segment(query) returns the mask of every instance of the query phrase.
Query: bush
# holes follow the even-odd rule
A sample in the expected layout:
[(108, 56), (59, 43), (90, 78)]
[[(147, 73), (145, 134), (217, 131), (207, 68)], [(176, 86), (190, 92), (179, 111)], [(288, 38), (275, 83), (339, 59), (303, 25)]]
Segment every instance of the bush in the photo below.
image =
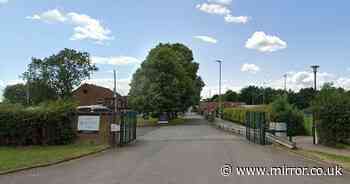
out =
[(271, 121), (276, 122), (283, 122), (287, 123), (287, 131), (288, 136), (303, 135), (305, 134), (305, 130), (303, 125), (304, 123), (304, 116), (303, 112), (299, 110), (294, 106), (290, 104), (289, 104), (288, 100), (286, 96), (280, 96), (269, 105), (270, 117)]
[(16, 105), (0, 105), (0, 145), (60, 145), (72, 143), (76, 137), (76, 133), (74, 123), (74, 119), (75, 104), (70, 102), (57, 101), (48, 103), (35, 107), (24, 108), (24, 107)]
[(325, 85), (317, 96), (315, 101), (313, 104), (314, 111), (316, 112), (316, 124), (319, 142), (327, 146), (335, 146), (339, 143), (345, 143), (350, 137), (350, 99), (348, 95), (344, 92), (335, 88), (330, 85)]
[(245, 125), (246, 117), (246, 113), (249, 112), (268, 112), (266, 107), (264, 106), (260, 106), (262, 107), (250, 108), (242, 108), (244, 107), (236, 108), (225, 108), (223, 114), (223, 119), (237, 123), (244, 125)]

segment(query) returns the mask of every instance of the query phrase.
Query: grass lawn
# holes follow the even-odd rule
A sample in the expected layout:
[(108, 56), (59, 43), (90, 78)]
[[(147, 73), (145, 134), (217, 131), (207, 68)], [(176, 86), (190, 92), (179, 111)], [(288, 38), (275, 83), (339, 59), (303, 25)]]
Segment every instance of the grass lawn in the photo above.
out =
[(180, 117), (173, 119), (169, 121), (169, 125), (178, 125), (183, 124), (187, 121), (186, 120)]
[(98, 151), (104, 149), (108, 147), (107, 145), (100, 145), (84, 143), (78, 143), (80, 144), (75, 144), (59, 146), (41, 146), (19, 147), (0, 147), (0, 173), (3, 172), (32, 166), (53, 163), (67, 159), (80, 156), (86, 154)]
[(310, 115), (305, 115), (304, 118), (304, 127), (306, 131), (306, 134), (309, 136), (313, 135), (312, 134), (312, 125), (313, 117)]
[(350, 170), (350, 155), (348, 156), (344, 156), (332, 154), (317, 151), (301, 150), (299, 151), (304, 155), (308, 157), (315, 158), (319, 159), (324, 161), (333, 163), (338, 164), (347, 169)]

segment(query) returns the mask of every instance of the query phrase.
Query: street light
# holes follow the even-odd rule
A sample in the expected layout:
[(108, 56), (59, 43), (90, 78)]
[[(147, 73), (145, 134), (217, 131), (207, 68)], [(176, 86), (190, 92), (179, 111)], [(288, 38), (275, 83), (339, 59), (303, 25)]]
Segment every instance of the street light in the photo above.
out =
[(287, 74), (285, 74), (283, 75), (284, 79), (284, 91), (287, 92), (287, 83), (286, 85), (287, 81)]
[[(318, 143), (317, 140), (316, 124), (315, 121), (315, 114), (313, 111), (313, 117), (312, 130), (313, 140), (313, 144), (317, 144)], [(321, 66), (316, 65), (312, 65), (311, 68), (313, 69), (314, 77), (314, 91), (316, 95), (317, 87), (317, 74), (318, 68)]]
[(221, 66), (222, 62), (221, 60), (217, 60), (215, 61), (219, 63), (219, 117), (222, 118), (222, 112), (221, 114), (222, 108), (222, 101), (221, 97), (222, 99), (221, 94)]

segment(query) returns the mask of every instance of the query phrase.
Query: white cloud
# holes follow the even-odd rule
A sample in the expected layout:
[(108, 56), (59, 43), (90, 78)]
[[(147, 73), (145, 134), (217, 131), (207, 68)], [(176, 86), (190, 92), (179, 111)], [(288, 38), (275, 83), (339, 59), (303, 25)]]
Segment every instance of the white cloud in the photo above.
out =
[(249, 21), (249, 17), (245, 16), (233, 16), (230, 14), (229, 14), (224, 17), (224, 18), (226, 22), (231, 23), (240, 23), (244, 24), (248, 22)]
[(101, 25), (100, 21), (89, 16), (84, 14), (79, 14), (74, 12), (66, 13), (62, 12), (57, 9), (53, 9), (47, 11), (40, 14), (35, 14), (32, 16), (27, 16), (26, 19), (37, 20), (42, 21), (48, 23), (65, 23), (73, 25), (73, 34), (70, 39), (73, 40), (85, 40), (85, 39), (94, 41), (97, 43), (102, 43), (105, 41), (115, 39), (111, 35), (111, 31), (107, 28)]
[(0, 4), (4, 4), (8, 3), (8, 0), (0, 0)]
[(258, 72), (259, 70), (260, 72), (260, 69), (257, 65), (253, 64), (246, 63), (242, 65), (241, 70), (242, 72), (246, 72), (254, 74)]
[(246, 48), (250, 49), (254, 49), (259, 51), (260, 52), (272, 52), (280, 50), (287, 48), (287, 43), (279, 38), (280, 37), (267, 35), (263, 32), (255, 32), (252, 36), (252, 37), (248, 39), (245, 45)]
[(214, 4), (202, 3), (204, 4), (200, 4), (196, 5), (196, 8), (202, 11), (210, 14), (225, 15), (230, 14), (231, 11), (226, 7), (220, 4)]
[[(287, 73), (287, 88), (292, 90), (294, 91), (298, 91), (303, 88), (313, 88), (314, 84), (314, 75), (312, 71), (302, 71), (296, 72), (292, 71)], [(350, 89), (350, 78), (342, 77), (337, 77), (336, 75), (325, 72), (320, 72), (318, 73), (317, 74), (317, 85), (318, 89), (321, 87), (326, 83), (333, 82), (335, 86), (339, 86), (347, 88), (345, 89)], [(270, 86), (274, 88), (281, 89), (284, 87), (284, 78), (279, 78), (281, 79), (273, 80), (270, 84)]]
[(98, 20), (94, 19), (87, 15), (72, 12), (67, 14), (67, 16), (73, 25), (75, 25), (74, 29), (74, 33), (71, 38), (71, 40), (80, 40), (89, 39), (94, 40), (98, 42), (101, 42), (106, 40), (110, 40), (114, 39), (114, 38), (110, 36), (111, 32), (108, 28), (103, 27), (101, 24)]
[(230, 5), (232, 2), (232, 0), (208, 0), (208, 2), (221, 4), (226, 5)]
[(25, 17), (28, 19), (35, 20), (41, 20), (47, 23), (61, 22), (65, 22), (66, 21), (66, 17), (57, 9), (51, 9), (53, 10), (49, 10), (40, 14), (34, 14), (33, 16), (29, 16)]
[(201, 40), (201, 41), (210, 43), (215, 44), (218, 42), (217, 39), (216, 39), (212, 37), (206, 36), (194, 36), (194, 38)]
[(103, 57), (93, 56), (91, 59), (94, 64), (101, 64), (118, 65), (128, 65), (135, 64), (139, 64), (142, 62), (138, 59), (133, 57), (124, 56), (108, 57)]
[(224, 18), (225, 22), (232, 23), (237, 23), (244, 24), (248, 22), (250, 18), (246, 16), (234, 16), (231, 14), (231, 10), (227, 7), (224, 5), (228, 5), (233, 1), (231, 0), (208, 0), (209, 3), (197, 4), (196, 7), (198, 9), (201, 11), (211, 14), (221, 15), (225, 17)]

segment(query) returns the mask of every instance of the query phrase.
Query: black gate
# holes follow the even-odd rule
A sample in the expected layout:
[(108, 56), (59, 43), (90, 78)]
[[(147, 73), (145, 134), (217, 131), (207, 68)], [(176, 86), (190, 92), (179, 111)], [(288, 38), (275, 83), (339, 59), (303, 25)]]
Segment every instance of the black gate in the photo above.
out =
[(255, 143), (263, 145), (267, 144), (265, 133), (266, 133), (266, 124), (267, 126), (266, 113), (264, 112), (247, 112), (246, 115), (246, 136), (247, 140), (248, 140)]
[(136, 130), (137, 116), (136, 112), (130, 111), (126, 112), (122, 112), (121, 114), (120, 131), (120, 139), (119, 143), (120, 145), (124, 145), (136, 140)]

